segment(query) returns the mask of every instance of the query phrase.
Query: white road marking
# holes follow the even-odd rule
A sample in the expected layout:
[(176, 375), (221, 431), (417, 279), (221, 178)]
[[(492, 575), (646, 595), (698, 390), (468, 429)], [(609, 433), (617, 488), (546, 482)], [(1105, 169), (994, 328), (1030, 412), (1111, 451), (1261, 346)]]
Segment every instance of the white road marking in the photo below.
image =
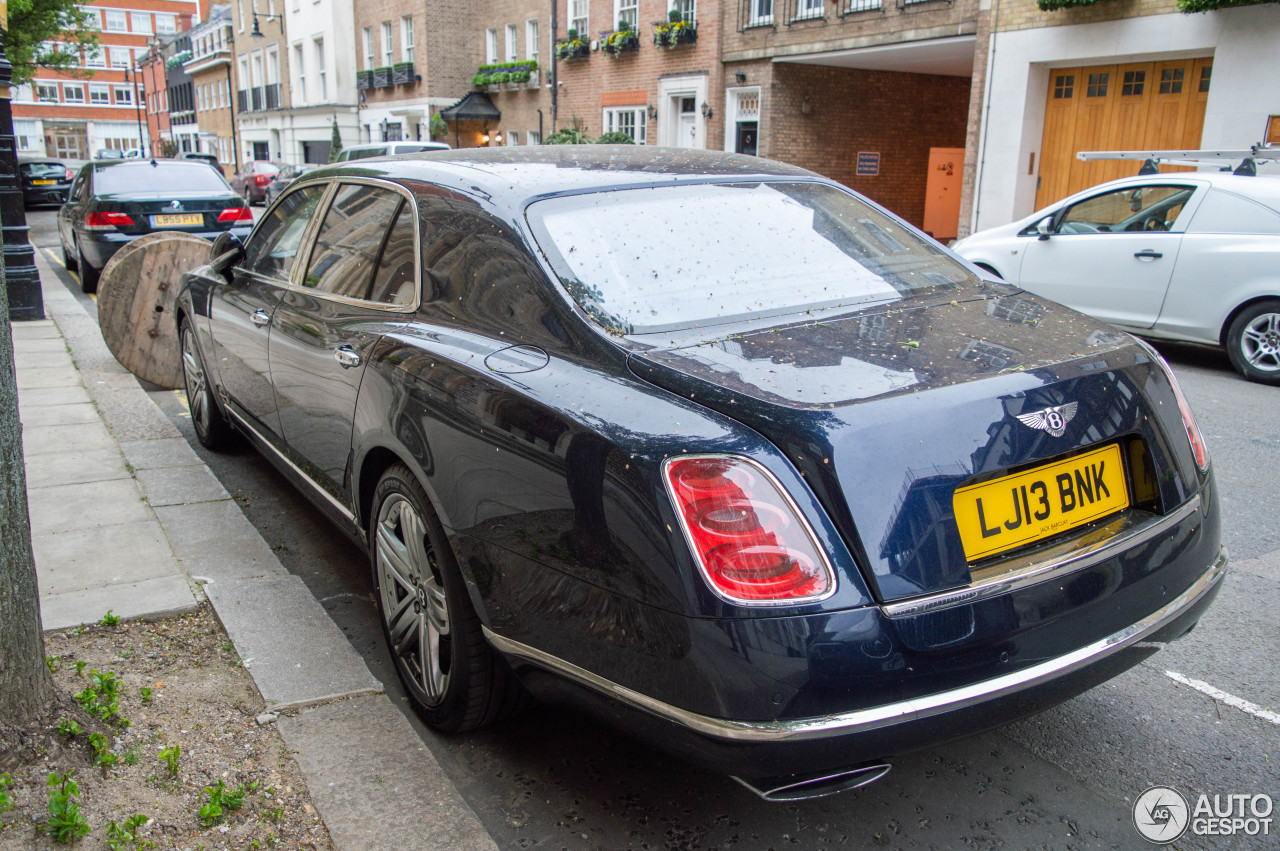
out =
[(1179, 673), (1172, 671), (1165, 671), (1166, 676), (1182, 684), (1194, 689), (1219, 701), (1280, 727), (1280, 714), (1266, 709), (1251, 702), (1222, 691), (1202, 681), (1189, 678)]

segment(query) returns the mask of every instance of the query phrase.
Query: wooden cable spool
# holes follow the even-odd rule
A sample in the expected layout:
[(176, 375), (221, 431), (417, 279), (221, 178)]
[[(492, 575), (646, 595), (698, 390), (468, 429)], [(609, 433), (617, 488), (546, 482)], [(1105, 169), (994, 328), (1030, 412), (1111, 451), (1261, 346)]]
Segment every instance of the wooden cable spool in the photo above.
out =
[(99, 324), (107, 346), (120, 363), (139, 378), (168, 389), (177, 389), (183, 385), (180, 342), (177, 332), (174, 309), (181, 277), (185, 272), (208, 263), (211, 241), (185, 233), (153, 233), (128, 243), (115, 254), (102, 270), (98, 290)]

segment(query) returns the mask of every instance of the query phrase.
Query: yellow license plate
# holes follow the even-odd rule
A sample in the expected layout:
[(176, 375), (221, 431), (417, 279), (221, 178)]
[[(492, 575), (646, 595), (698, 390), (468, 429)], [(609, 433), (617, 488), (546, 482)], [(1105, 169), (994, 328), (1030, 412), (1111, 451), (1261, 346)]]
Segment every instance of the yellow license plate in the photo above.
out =
[(170, 214), (156, 215), (152, 216), (152, 224), (154, 227), (177, 226), (197, 226), (203, 224), (204, 219), (202, 214), (196, 213), (194, 214)]
[(1058, 462), (956, 490), (953, 499), (953, 508), (966, 558), (971, 562), (1071, 529), (1125, 508), (1130, 504), (1119, 445), (1111, 445)]
[(32, 184), (37, 186), (52, 185), (56, 184), (57, 180), (33, 180)]

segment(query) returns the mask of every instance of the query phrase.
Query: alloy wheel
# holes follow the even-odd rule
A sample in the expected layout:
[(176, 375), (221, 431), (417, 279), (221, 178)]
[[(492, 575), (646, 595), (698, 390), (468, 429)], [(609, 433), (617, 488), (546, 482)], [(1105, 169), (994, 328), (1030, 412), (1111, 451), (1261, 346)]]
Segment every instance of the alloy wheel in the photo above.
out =
[(192, 329), (188, 325), (183, 327), (182, 338), (182, 361), (184, 381), (188, 403), (193, 421), (200, 432), (207, 434), (210, 430), (211, 412), (208, 387), (201, 359), (196, 346)]
[(1240, 342), (1241, 354), (1249, 364), (1260, 371), (1273, 372), (1280, 370), (1280, 313), (1263, 313), (1250, 320), (1241, 333)]

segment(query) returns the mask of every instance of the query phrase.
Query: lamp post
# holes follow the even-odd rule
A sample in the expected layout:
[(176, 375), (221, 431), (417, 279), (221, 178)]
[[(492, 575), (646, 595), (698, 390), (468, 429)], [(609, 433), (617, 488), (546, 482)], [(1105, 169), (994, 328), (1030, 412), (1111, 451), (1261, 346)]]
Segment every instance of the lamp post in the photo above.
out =
[[(39, 274), (34, 262), (34, 250), (29, 242), (25, 211), (19, 176), (10, 99), (11, 64), (4, 54), (3, 44), (0, 40), (0, 228), (2, 232), (4, 276), (8, 296), (10, 320), (37, 320), (45, 317)], [(7, 29), (7, 4), (0, 2), (0, 25)]]
[(146, 137), (143, 135), (139, 99), (136, 83), (137, 77), (137, 68), (134, 69), (133, 79), (131, 79), (129, 67), (124, 69), (125, 82), (131, 86), (131, 96), (135, 106), (135, 113), (139, 137), (139, 145), (141, 158), (146, 158), (147, 149), (146, 142)]

